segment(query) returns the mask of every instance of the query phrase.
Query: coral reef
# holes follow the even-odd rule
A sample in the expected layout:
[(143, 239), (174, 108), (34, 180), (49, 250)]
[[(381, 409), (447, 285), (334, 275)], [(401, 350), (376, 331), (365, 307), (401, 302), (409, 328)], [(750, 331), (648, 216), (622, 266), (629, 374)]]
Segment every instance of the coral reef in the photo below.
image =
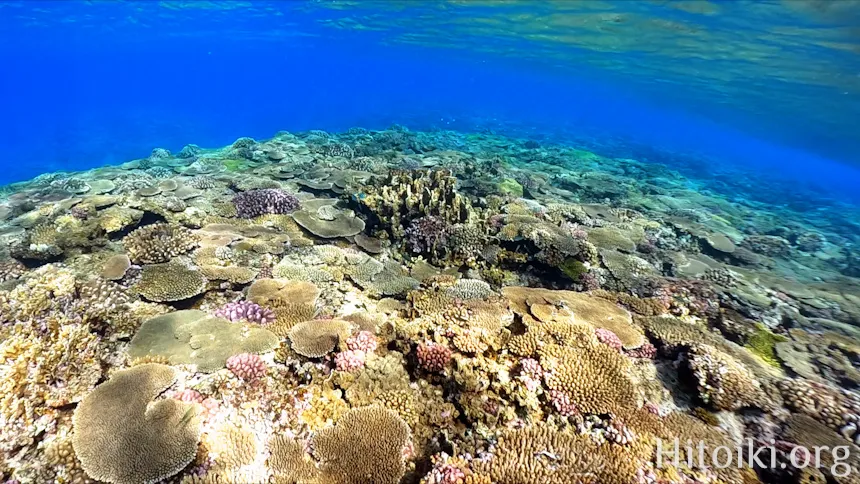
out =
[[(755, 202), (738, 179), (690, 179), (668, 166), (557, 144), (549, 137), (515, 140), (491, 133), (415, 132), (395, 125), (384, 131), (278, 133), (270, 139), (241, 138), (228, 147), (209, 149), (189, 145), (176, 155), (159, 148), (141, 160), (83, 172), (47, 174), (0, 192), (0, 475), (8, 483), (402, 483), (447, 484), (656, 483), (849, 482), (827, 468), (797, 469), (787, 457), (801, 445), (860, 445), (859, 297), (856, 209), (821, 199), (825, 209), (799, 211), (781, 198)], [(715, 468), (687, 462), (657, 466), (657, 442), (676, 439), (727, 447), (752, 437), (753, 450), (772, 448), (783, 469)]]

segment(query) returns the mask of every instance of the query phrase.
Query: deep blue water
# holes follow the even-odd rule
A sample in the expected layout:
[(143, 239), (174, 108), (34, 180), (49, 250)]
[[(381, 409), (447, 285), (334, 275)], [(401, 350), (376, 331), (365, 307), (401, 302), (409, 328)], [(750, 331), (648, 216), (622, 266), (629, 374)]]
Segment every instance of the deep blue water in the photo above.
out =
[[(589, 141), (621, 154), (642, 152), (636, 146), (703, 155), (714, 168), (741, 167), (752, 172), (740, 176), (786, 177), (799, 184), (811, 184), (837, 195), (859, 197), (860, 172), (860, 51), (856, 29), (849, 29), (855, 11), (801, 10), (795, 17), (778, 17), (763, 8), (780, 2), (700, 2), (694, 13), (664, 6), (664, 2), (601, 2), (600, 10), (582, 1), (583, 12), (570, 12), (572, 2), (553, 2), (559, 10), (537, 18), (556, 30), (549, 42), (532, 31), (537, 2), (413, 2), (130, 2), (0, 2), (0, 92), (4, 93), (0, 128), (0, 184), (29, 178), (47, 171), (84, 169), (146, 156), (154, 146), (177, 150), (188, 143), (211, 147), (227, 145), (240, 136), (267, 137), (280, 130), (383, 128), (395, 122), (416, 129), (492, 130), (527, 137)], [(742, 39), (745, 44), (709, 51), (722, 38)], [(607, 23), (594, 36), (583, 14)], [(506, 20), (495, 32), (486, 30), (494, 14)], [(617, 25), (634, 22), (638, 41)], [(686, 46), (684, 53), (666, 51), (674, 44)], [(707, 4), (725, 10), (701, 14)], [(658, 25), (650, 36), (643, 26)]]

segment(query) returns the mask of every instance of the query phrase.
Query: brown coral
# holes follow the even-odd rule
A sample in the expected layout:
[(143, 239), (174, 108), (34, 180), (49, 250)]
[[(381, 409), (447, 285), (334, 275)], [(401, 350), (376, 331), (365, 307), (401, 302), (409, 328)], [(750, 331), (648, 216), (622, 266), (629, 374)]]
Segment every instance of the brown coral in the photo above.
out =
[(295, 440), (282, 435), (275, 435), (269, 443), (270, 454), (267, 464), (274, 475), (276, 484), (292, 484), (313, 481), (319, 473), (310, 457), (304, 450), (304, 446)]
[(691, 369), (698, 382), (699, 392), (704, 401), (722, 410), (737, 410), (744, 407), (753, 406), (766, 409), (770, 408), (767, 396), (762, 389), (761, 385), (755, 377), (746, 367), (729, 355), (709, 345), (694, 345), (688, 352), (688, 361)]
[(351, 330), (351, 324), (343, 320), (312, 320), (297, 324), (290, 329), (289, 336), (293, 350), (303, 356), (311, 358), (318, 358), (324, 356), (334, 350), (338, 345), (349, 337)]
[(548, 389), (563, 392), (581, 412), (598, 414), (612, 412), (618, 407), (629, 406), (635, 404), (635, 388), (630, 376), (630, 364), (629, 360), (608, 346), (601, 344), (590, 344), (578, 349), (556, 345), (547, 345), (539, 349), (541, 366), (546, 369), (543, 377)]
[(79, 404), (74, 415), (73, 447), (86, 473), (96, 479), (117, 484), (153, 483), (174, 475), (194, 459), (200, 437), (200, 421), (195, 407), (172, 399), (159, 400), (154, 405), (150, 402), (176, 380), (178, 372), (170, 367), (156, 364), (146, 364), (117, 372), (106, 382), (100, 385)]
[(155, 302), (168, 302), (184, 300), (203, 293), (206, 287), (207, 281), (203, 274), (198, 271), (189, 268), (181, 264), (171, 262), (169, 263), (149, 265), (144, 267), (139, 281), (134, 288), (146, 299)]
[(397, 484), (406, 471), (404, 460), (404, 450), (411, 438), (409, 426), (394, 412), (378, 406), (371, 406), (353, 409), (340, 418), (335, 426), (317, 432), (312, 439), (313, 454), (318, 458), (324, 481), (345, 484)]
[(122, 240), (130, 259), (135, 262), (147, 264), (167, 262), (173, 258), (192, 251), (198, 242), (197, 237), (189, 230), (181, 226), (162, 223), (157, 223), (136, 229), (130, 233)]

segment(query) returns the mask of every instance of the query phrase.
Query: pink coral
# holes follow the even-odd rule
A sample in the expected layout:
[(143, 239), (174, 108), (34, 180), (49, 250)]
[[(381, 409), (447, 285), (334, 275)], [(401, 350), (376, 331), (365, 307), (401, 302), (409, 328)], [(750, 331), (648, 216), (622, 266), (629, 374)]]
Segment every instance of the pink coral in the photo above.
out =
[(562, 391), (556, 390), (551, 390), (549, 393), (550, 403), (561, 416), (571, 416), (578, 413), (576, 406), (571, 402), (569, 396)]
[(185, 389), (172, 394), (172, 398), (185, 402), (192, 403), (199, 403), (203, 408), (202, 414), (205, 419), (209, 419), (217, 413), (219, 406), (218, 401), (214, 399), (205, 397), (194, 389)]
[(459, 484), (466, 476), (465, 472), (461, 469), (449, 463), (442, 463), (435, 466), (425, 478), (424, 481), (429, 484)]
[(366, 356), (366, 352), (359, 350), (350, 349), (337, 354), (334, 359), (336, 368), (338, 371), (349, 372), (355, 371), (364, 367)]
[(640, 347), (626, 352), (627, 356), (634, 358), (648, 359), (652, 359), (656, 356), (657, 350), (655, 346), (650, 343), (645, 343)]
[(418, 362), (421, 367), (427, 371), (439, 373), (444, 371), (448, 365), (452, 357), (452, 353), (451, 349), (444, 345), (430, 342), (419, 344), (416, 351)]
[(598, 328), (595, 330), (595, 334), (600, 341), (615, 350), (621, 352), (623, 348), (623, 344), (617, 335), (613, 332), (607, 329), (603, 328)]
[(374, 352), (378, 346), (378, 341), (375, 335), (368, 331), (360, 331), (360, 332), (346, 340), (347, 349), (351, 350), (360, 351), (368, 353)]
[(538, 361), (532, 358), (525, 358), (520, 361), (520, 365), (522, 373), (525, 376), (532, 379), (538, 379), (538, 380), (543, 378), (543, 369)]
[(265, 362), (259, 355), (247, 353), (242, 353), (228, 358), (226, 362), (226, 367), (235, 375), (241, 379), (249, 382), (258, 380), (265, 376), (267, 370), (267, 366)]

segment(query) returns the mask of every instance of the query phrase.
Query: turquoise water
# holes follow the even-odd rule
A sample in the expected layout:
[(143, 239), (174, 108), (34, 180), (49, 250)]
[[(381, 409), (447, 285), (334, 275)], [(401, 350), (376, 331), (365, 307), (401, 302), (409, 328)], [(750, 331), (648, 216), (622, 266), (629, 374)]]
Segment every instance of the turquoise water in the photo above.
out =
[(397, 122), (415, 129), (442, 127), (588, 140), (624, 152), (644, 147), (707, 155), (709, 165), (759, 167), (769, 176), (784, 173), (845, 195), (855, 191), (860, 149), (855, 125), (860, 113), (860, 85), (855, 2), (772, 1), (762, 2), (580, 2), (452, 1), (104, 2), (7, 1), (0, 5), (4, 104), (1, 140), (7, 165), (3, 181), (15, 181), (49, 171), (116, 163), (145, 155), (156, 145), (176, 150), (187, 143), (218, 147), (242, 135), (266, 136), (278, 130), (380, 128)]
[[(0, 484), (713, 484), (858, 483), (860, 463), (860, 0), (618, 0), (0, 1)], [(665, 450), (687, 446), (677, 463)]]

